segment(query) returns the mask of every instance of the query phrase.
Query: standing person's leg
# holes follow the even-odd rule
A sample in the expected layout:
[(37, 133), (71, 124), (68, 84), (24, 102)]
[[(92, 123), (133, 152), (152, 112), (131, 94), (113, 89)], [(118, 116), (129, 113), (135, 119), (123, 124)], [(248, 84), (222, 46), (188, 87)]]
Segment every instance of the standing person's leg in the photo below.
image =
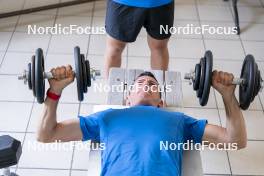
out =
[(109, 71), (111, 67), (119, 67), (121, 66), (121, 62), (122, 58), (121, 59), (122, 53), (126, 45), (126, 43), (121, 41), (117, 40), (114, 38), (108, 35), (107, 36), (106, 44), (105, 61), (105, 77), (108, 78)]
[(147, 37), (149, 47), (151, 52), (151, 68), (153, 69), (166, 70), (168, 69), (169, 59), (168, 42), (171, 35), (170, 33), (166, 33), (163, 31), (161, 31), (161, 26), (170, 28), (173, 27), (174, 17), (174, 2), (171, 2), (171, 3), (158, 7), (153, 8), (148, 11), (148, 16), (144, 26), (146, 28), (148, 35), (148, 39)]
[(126, 43), (135, 41), (143, 25), (145, 17), (145, 9), (125, 5), (117, 3), (112, 0), (108, 0), (107, 4), (107, 8), (105, 25), (107, 34), (108, 34), (106, 43), (105, 62), (105, 74), (106, 78), (108, 78), (110, 67), (120, 67), (122, 59), (122, 53), (126, 45)]
[(151, 67), (152, 69), (163, 70), (167, 70), (168, 68), (169, 59), (168, 44), (169, 39), (159, 40), (158, 40), (154, 38), (149, 35), (148, 34), (148, 39), (147, 37), (149, 47), (151, 52)]

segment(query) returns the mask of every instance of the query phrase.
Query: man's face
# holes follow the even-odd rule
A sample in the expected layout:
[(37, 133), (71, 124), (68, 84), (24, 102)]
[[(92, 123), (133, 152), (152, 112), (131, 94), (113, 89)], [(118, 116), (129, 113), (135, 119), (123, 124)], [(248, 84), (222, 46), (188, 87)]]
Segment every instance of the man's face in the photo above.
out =
[(129, 94), (127, 98), (127, 105), (131, 106), (140, 105), (148, 105), (160, 107), (163, 106), (163, 102), (161, 99), (160, 95), (160, 91), (158, 83), (155, 79), (149, 76), (142, 76), (138, 78), (137, 78), (132, 89), (131, 89)]

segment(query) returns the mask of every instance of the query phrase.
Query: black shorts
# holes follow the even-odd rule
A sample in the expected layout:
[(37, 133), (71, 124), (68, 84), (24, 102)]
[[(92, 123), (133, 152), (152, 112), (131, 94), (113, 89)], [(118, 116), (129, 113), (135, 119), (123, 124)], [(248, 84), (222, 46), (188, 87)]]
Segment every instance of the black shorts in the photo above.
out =
[(174, 1), (168, 4), (162, 6), (151, 8), (141, 8), (128, 6), (114, 2), (113, 0), (108, 0), (107, 8), (105, 25), (106, 31), (110, 36), (118, 40), (125, 42), (134, 42), (136, 39), (140, 31), (143, 26), (145, 27), (148, 34), (152, 37), (158, 40), (168, 39), (172, 35), (169, 33), (160, 32), (160, 27), (161, 25), (165, 27), (168, 26), (169, 30), (173, 26), (174, 16)]

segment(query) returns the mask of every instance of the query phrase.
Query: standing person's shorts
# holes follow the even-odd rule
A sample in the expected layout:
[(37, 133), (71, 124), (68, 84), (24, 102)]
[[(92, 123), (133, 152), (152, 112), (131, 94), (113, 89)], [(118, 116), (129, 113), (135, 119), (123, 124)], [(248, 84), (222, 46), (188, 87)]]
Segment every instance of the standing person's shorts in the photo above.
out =
[(125, 42), (134, 42), (136, 39), (142, 27), (145, 27), (148, 34), (153, 38), (159, 40), (168, 39), (171, 35), (170, 33), (160, 32), (160, 24), (165, 28), (167, 25), (169, 30), (173, 26), (174, 16), (174, 1), (168, 4), (157, 7), (151, 8), (143, 8), (128, 6), (114, 2), (113, 0), (108, 0), (107, 8), (105, 25), (107, 34), (118, 40)]

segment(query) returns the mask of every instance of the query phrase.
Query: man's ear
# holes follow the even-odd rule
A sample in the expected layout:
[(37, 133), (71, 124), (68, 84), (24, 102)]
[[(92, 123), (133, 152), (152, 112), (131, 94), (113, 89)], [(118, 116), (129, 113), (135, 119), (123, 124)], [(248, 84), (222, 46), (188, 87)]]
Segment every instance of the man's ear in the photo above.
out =
[(166, 107), (166, 105), (165, 101), (161, 99), (158, 105), (156, 106), (159, 108)]
[(125, 101), (126, 103), (125, 102), (126, 106), (130, 106), (131, 104), (131, 103), (128, 96), (127, 96)]

